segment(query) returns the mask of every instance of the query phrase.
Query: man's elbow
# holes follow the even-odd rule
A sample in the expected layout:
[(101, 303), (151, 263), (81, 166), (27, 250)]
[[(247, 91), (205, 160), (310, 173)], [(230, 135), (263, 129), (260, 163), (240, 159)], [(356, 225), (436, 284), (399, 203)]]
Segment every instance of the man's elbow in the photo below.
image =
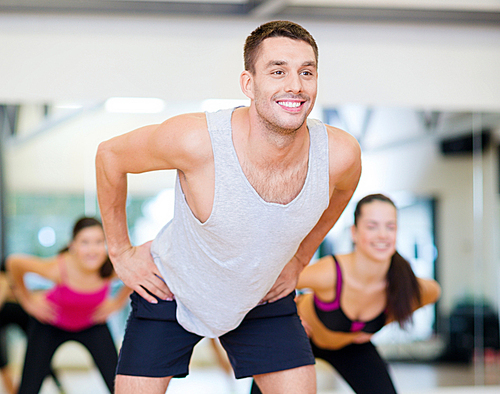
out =
[(101, 171), (106, 173), (117, 166), (117, 156), (113, 148), (113, 144), (109, 141), (104, 141), (99, 144), (97, 150), (95, 160), (96, 169), (98, 173)]
[(108, 155), (109, 157), (110, 151), (109, 142), (107, 141), (102, 141), (98, 146), (96, 154), (96, 165), (102, 165), (105, 160)]

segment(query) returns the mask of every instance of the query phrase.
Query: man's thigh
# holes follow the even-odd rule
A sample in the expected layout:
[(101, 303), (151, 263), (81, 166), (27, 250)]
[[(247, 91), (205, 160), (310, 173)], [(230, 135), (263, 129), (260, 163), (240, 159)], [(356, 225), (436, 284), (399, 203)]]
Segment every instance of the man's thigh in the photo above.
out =
[(313, 365), (315, 361), (309, 341), (297, 313), (293, 294), (283, 299), (270, 304), (259, 306), (253, 309), (236, 329), (220, 337), (220, 342), (225, 349), (234, 370), (236, 378), (241, 378), (298, 368), (307, 365)]
[(152, 378), (132, 376), (122, 375), (117, 375), (115, 383), (115, 394), (164, 394), (172, 377), (158, 378)]
[(314, 365), (308, 365), (302, 367), (265, 374), (255, 375), (254, 378), (262, 393), (263, 394), (316, 394), (316, 377)]
[(189, 373), (189, 364), (193, 348), (202, 338), (183, 329), (177, 322), (175, 316), (176, 305), (174, 300), (169, 302), (159, 300), (158, 304), (150, 304), (134, 292), (131, 296), (132, 302), (132, 310), (129, 317), (118, 361), (117, 374), (124, 376), (150, 378), (165, 378), (173, 376), (183, 377)]

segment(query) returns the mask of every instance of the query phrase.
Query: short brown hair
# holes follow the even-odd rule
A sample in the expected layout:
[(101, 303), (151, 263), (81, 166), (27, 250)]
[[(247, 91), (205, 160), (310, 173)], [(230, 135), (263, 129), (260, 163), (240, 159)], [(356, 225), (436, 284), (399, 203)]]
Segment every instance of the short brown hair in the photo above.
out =
[(293, 22), (287, 21), (272, 21), (261, 25), (252, 32), (246, 39), (244, 47), (244, 65), (245, 69), (253, 74), (255, 71), (255, 60), (259, 51), (260, 45), (265, 39), (273, 37), (285, 37), (297, 40), (301, 40), (311, 45), (315, 55), (316, 65), (318, 64), (318, 47), (312, 35), (305, 29), (301, 26)]

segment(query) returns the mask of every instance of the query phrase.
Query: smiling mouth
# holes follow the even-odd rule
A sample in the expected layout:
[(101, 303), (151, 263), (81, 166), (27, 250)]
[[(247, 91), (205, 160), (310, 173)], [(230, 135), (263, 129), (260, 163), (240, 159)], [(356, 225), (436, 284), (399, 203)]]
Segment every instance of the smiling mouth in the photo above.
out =
[(285, 100), (287, 101), (281, 100), (283, 101), (278, 100), (280, 101), (277, 101), (277, 104), (286, 109), (291, 110), (297, 110), (301, 108), (303, 106), (304, 102), (305, 101), (291, 101)]
[(377, 249), (379, 249), (383, 250), (388, 248), (391, 246), (387, 243), (376, 243), (372, 245)]

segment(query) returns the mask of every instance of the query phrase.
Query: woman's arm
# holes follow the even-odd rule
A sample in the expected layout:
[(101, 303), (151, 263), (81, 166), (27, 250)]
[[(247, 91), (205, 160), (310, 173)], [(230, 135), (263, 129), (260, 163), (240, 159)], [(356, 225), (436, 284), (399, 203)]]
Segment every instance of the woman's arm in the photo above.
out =
[(307, 266), (300, 274), (297, 286), (298, 289), (303, 289), (305, 288), (310, 289), (321, 299), (326, 301), (331, 300), (335, 297), (335, 293), (336, 273), (334, 261), (332, 256), (325, 256), (314, 263)]
[(420, 288), (421, 295), (420, 299), (420, 303), (415, 309), (415, 310), (428, 304), (435, 303), (440, 298), (441, 292), (441, 288), (439, 284), (433, 279), (429, 279), (417, 278)]
[(42, 322), (51, 322), (56, 315), (52, 307), (45, 299), (44, 295), (39, 292), (33, 292), (27, 289), (24, 280), (24, 275), (29, 272), (35, 273), (54, 282), (60, 282), (60, 276), (56, 257), (45, 260), (34, 256), (26, 255), (12, 255), (6, 258), (6, 265), (8, 274), (12, 279), (13, 291), (18, 301), (27, 312)]
[(124, 284), (114, 297), (109, 297), (98, 307), (93, 316), (93, 321), (96, 323), (102, 323), (106, 322), (108, 318), (111, 314), (120, 310), (123, 308), (128, 300), (132, 290), (125, 285)]
[(343, 332), (331, 331), (323, 325), (317, 316), (314, 307), (313, 295), (309, 293), (302, 296), (297, 302), (297, 307), (299, 315), (309, 337), (315, 344), (317, 346), (324, 349), (335, 350), (340, 349), (352, 343), (356, 343), (358, 344), (370, 341), (371, 335), (363, 332)]
[(352, 344), (360, 344), (365, 343), (370, 341), (373, 334), (366, 333), (361, 331), (355, 332), (335, 332), (331, 331), (328, 337), (322, 337), (316, 333), (316, 335), (311, 338), (314, 343), (319, 347), (324, 349), (333, 350), (337, 350), (345, 347)]
[(132, 292), (132, 290), (126, 286), (124, 284), (121, 289), (119, 291), (114, 298), (115, 301), (117, 305), (117, 309), (119, 309), (123, 308), (128, 301), (129, 297)]
[(6, 302), (9, 291), (9, 284), (5, 274), (2, 271), (0, 274), (0, 309), (2, 308), (4, 303)]

